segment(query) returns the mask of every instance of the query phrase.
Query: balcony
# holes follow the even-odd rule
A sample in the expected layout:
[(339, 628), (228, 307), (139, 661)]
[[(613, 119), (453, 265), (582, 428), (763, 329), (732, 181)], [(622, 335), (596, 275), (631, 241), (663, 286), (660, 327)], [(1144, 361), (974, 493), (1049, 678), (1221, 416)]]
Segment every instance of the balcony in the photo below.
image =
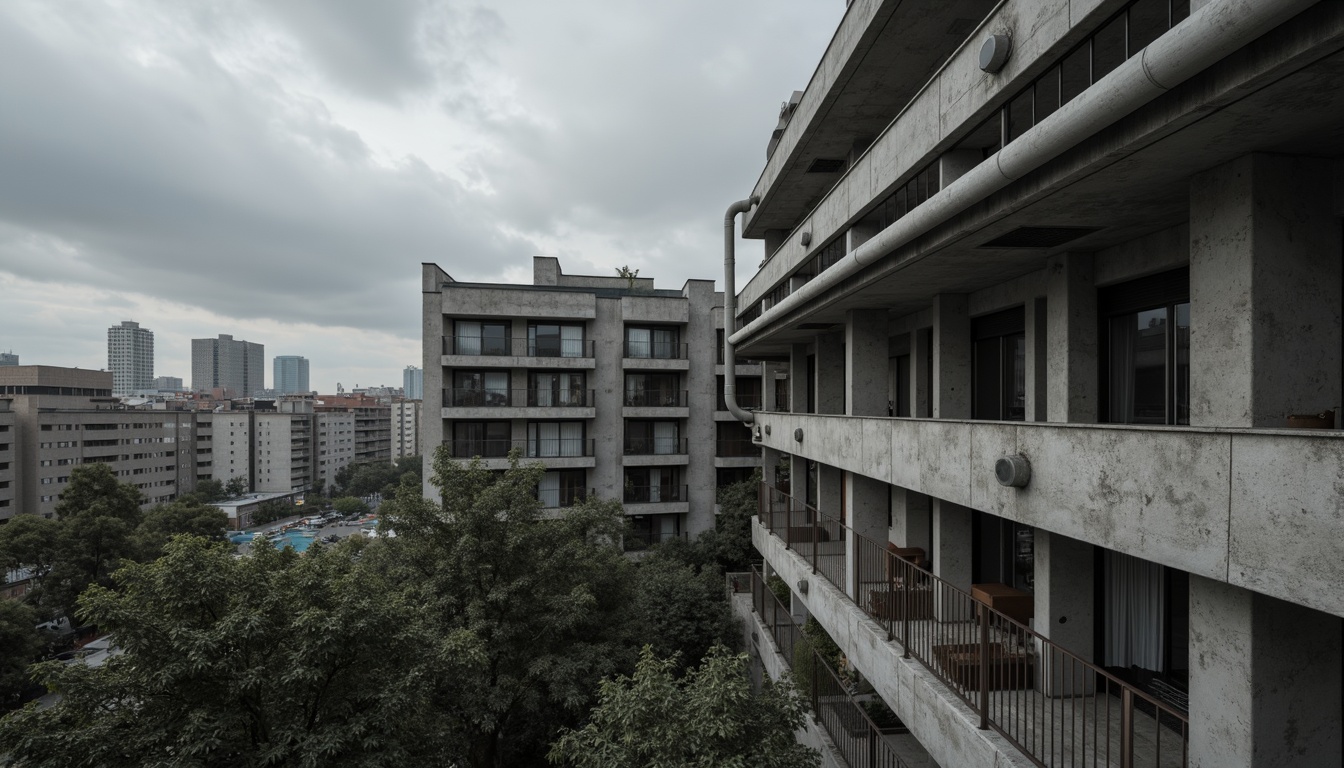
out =
[(462, 336), (444, 336), (442, 365), (450, 367), (533, 368), (566, 368), (591, 369), (595, 367), (595, 342), (591, 340), (557, 340), (531, 341), (525, 338)]
[(899, 692), (927, 678), (940, 706), (950, 712), (969, 711), (968, 734), (991, 731), (1003, 738), (952, 744), (937, 727), (915, 735), (930, 749), (963, 751), (933, 755), (942, 764), (992, 764), (1005, 748), (1040, 765), (1107, 765), (1181, 768), (1186, 765), (1189, 725), (1187, 714), (1117, 679), (1002, 612), (993, 609), (926, 570), (805, 503), (762, 484), (753, 540), (773, 567), (790, 585), (809, 579), (808, 611), (847, 647), (841, 647), (859, 668), (868, 672), (879, 691), (914, 728), (922, 721)]
[(648, 550), (652, 547), (662, 543), (674, 540), (686, 540), (688, 535), (684, 532), (652, 532), (647, 531), (627, 534), (623, 540), (623, 550), (628, 553), (633, 552), (643, 552)]
[(675, 342), (647, 341), (634, 341), (628, 340), (623, 343), (623, 368), (645, 370), (689, 370), (688, 344)]
[(685, 438), (659, 437), (626, 437), (623, 446), (623, 466), (661, 466), (686, 464), (689, 459), (689, 441)]
[(623, 418), (687, 418), (689, 414), (689, 395), (687, 390), (652, 389), (627, 390), (624, 395)]
[[(477, 388), (451, 388), (443, 390), (443, 417), (455, 419), (522, 418), (557, 418), (586, 419), (595, 417), (595, 390), (509, 389), (485, 389)], [(511, 409), (502, 414), (499, 409)]]
[(595, 494), (594, 489), (572, 488), (538, 489), (537, 497), (543, 509), (565, 509), (579, 503), (585, 498)]
[[(687, 485), (627, 485), (624, 490), (624, 504), (650, 504), (685, 503), (689, 501)], [(658, 512), (663, 513), (663, 509)]]
[(480, 457), (484, 469), (506, 469), (509, 464), (508, 456), (511, 450), (518, 449), (522, 463), (538, 461), (553, 469), (576, 468), (590, 468), (595, 466), (595, 441), (590, 438), (543, 438), (539, 439), (460, 440), (450, 439), (445, 443), (452, 458), (465, 461)]

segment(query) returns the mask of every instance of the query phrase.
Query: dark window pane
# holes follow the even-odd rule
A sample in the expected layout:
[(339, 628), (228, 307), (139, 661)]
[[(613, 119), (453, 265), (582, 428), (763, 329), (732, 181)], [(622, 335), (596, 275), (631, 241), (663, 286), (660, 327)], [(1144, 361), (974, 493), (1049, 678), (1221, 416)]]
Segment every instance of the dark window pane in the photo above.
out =
[(894, 409), (894, 415), (900, 417), (909, 417), (911, 413), (911, 392), (910, 388), (911, 380), (911, 374), (910, 369), (911, 359), (910, 355), (902, 355), (896, 359), (896, 393), (897, 399)]
[(1129, 9), (1129, 38), (1128, 55), (1133, 56), (1166, 31), (1168, 24), (1168, 0), (1137, 0)]
[(1062, 64), (1061, 87), (1061, 104), (1066, 103), (1081, 93), (1089, 86), (1091, 81), (1090, 54), (1090, 44), (1085, 43), (1065, 58)]
[(1123, 62), (1126, 56), (1125, 47), (1125, 15), (1121, 14), (1097, 32), (1093, 38), (1093, 71), (1092, 82), (1095, 83)]
[(1188, 17), (1190, 12), (1190, 4), (1189, 0), (1171, 0), (1170, 8), (1171, 22), (1170, 22), (1173, 27)]
[(973, 418), (978, 419), (997, 420), (1002, 418), (999, 405), (1001, 400), (1000, 391), (1001, 374), (1000, 361), (1000, 338), (991, 338), (975, 342), (973, 353)]
[(1003, 420), (1025, 421), (1025, 387), (1026, 375), (1025, 352), (1025, 336), (1020, 334), (1003, 338), (1004, 383)]
[(1035, 123), (1039, 123), (1059, 108), (1060, 104), (1060, 77), (1061, 69), (1057, 66), (1043, 75), (1035, 84)]
[(1033, 89), (1029, 88), (1010, 102), (1008, 109), (1008, 138), (1010, 142), (1017, 139), (1034, 125)]
[(1189, 361), (1190, 347), (1190, 303), (1184, 303), (1174, 306), (1174, 347), (1175, 365), (1173, 387), (1175, 399), (1175, 424), (1189, 425), (1189, 393), (1190, 371)]
[(1116, 317), (1111, 319), (1110, 414), (1112, 423), (1165, 424), (1166, 420), (1167, 378), (1167, 309), (1161, 308)]

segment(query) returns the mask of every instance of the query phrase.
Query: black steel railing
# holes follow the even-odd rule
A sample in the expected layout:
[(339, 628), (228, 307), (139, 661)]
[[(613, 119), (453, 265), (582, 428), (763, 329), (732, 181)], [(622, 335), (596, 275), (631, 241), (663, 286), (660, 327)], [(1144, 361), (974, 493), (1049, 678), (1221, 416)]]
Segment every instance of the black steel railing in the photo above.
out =
[(623, 549), (627, 552), (633, 552), (644, 551), (652, 547), (665, 542), (675, 540), (685, 540), (688, 535), (684, 532), (640, 532), (626, 535), (623, 540)]
[[(1034, 762), (1045, 768), (1079, 765), (1158, 766), (1187, 766), (1189, 725), (1188, 714), (1154, 698), (1055, 643), (1020, 622), (922, 568), (888, 544), (875, 542), (796, 498), (762, 483), (758, 501), (759, 521), (882, 627), (906, 658), (916, 659), (979, 715), (981, 728), (997, 730)], [(854, 538), (854, 558), (846, 557), (845, 537)]]
[(684, 485), (629, 485), (624, 488), (624, 502), (628, 504), (678, 502), (688, 501), (688, 487)]
[(502, 439), (485, 439), (481, 440), (455, 439), (448, 442), (451, 457), (456, 459), (485, 458), (500, 458), (507, 457), (511, 449), (518, 448), (526, 459), (543, 458), (594, 457), (595, 441), (591, 438), (535, 438), (522, 440)]
[(652, 389), (650, 390), (627, 390), (624, 397), (624, 404), (628, 407), (688, 407), (688, 392), (684, 390), (674, 390)]
[(471, 388), (452, 388), (443, 390), (443, 402), (445, 407), (592, 407), (594, 402), (594, 390), (586, 389), (557, 390), (551, 389), (531, 389), (483, 388), (473, 387)]
[(647, 341), (636, 341), (626, 340), (623, 346), (624, 357), (638, 359), (688, 359), (688, 344), (675, 342)]
[(595, 354), (595, 342), (591, 340), (571, 339), (549, 340), (531, 340), (523, 338), (456, 335), (443, 337), (443, 353), (449, 355), (474, 356), (507, 356), (545, 358), (593, 358)]
[(684, 438), (658, 437), (626, 437), (624, 441), (624, 455), (680, 455), (688, 453), (688, 439)]
[(586, 497), (594, 494), (593, 489), (573, 488), (553, 488), (551, 489), (541, 489), (537, 490), (537, 496), (542, 508), (567, 508), (579, 503)]

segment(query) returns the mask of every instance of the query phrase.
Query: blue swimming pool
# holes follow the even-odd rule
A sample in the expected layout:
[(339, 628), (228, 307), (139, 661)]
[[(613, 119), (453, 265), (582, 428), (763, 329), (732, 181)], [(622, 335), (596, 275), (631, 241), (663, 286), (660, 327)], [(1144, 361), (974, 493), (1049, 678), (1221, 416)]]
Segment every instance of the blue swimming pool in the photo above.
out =
[(289, 547), (300, 553), (305, 551), (316, 538), (315, 534), (296, 531), (291, 530), (271, 539), (272, 545), (278, 549)]

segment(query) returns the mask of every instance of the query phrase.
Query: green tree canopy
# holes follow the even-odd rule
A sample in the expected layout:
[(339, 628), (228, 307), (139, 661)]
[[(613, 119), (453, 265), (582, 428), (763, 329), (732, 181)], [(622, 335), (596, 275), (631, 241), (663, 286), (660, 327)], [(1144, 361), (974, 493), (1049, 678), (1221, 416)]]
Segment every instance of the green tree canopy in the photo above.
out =
[(346, 516), (368, 514), (370, 510), (369, 505), (361, 499), (351, 496), (335, 498), (332, 502), (332, 506), (336, 512)]
[(735, 655), (722, 646), (715, 646), (700, 665), (679, 681), (676, 676), (677, 660), (657, 658), (650, 647), (644, 649), (634, 675), (602, 681), (599, 704), (592, 711), (589, 723), (580, 730), (564, 730), (549, 755), (552, 763), (580, 768), (745, 768), (749, 766), (796, 768), (819, 765), (818, 753), (796, 743), (793, 732), (803, 724), (803, 705), (786, 683), (778, 687), (767, 684), (760, 693), (753, 692), (745, 655)]
[(722, 579), (710, 569), (702, 572), (656, 551), (638, 566), (633, 606), (639, 639), (650, 646), (658, 657), (678, 656), (687, 666), (695, 666), (714, 644), (733, 643), (735, 626), (729, 605), (724, 595), (725, 588)]
[(12, 600), (0, 599), (0, 711), (4, 710), (7, 704), (19, 696), (29, 681), (28, 666), (43, 649), (44, 643), (35, 627), (39, 620), (36, 612), (28, 606)]
[(589, 500), (569, 509), (558, 519), (543, 519), (535, 491), (545, 469), (540, 465), (520, 466), (515, 451), (509, 469), (500, 474), (483, 469), (478, 460), (465, 467), (452, 459), (445, 448), (436, 453), (433, 480), (442, 497), (438, 504), (404, 492), (382, 506), (383, 522), (399, 535), (387, 541), (389, 551), (398, 551), (417, 601), (446, 634), (466, 630), (478, 637), (486, 657), (485, 673), (436, 698), (438, 713), (468, 740), (467, 750), (448, 761), (479, 768), (537, 764), (560, 725), (577, 724), (588, 709), (600, 678), (634, 666), (628, 614), (633, 567), (618, 549), (624, 514), (619, 503)]
[(244, 496), (248, 491), (249, 486), (247, 480), (241, 476), (234, 476), (223, 486), (225, 498), (234, 499)]
[(61, 703), (43, 711), (31, 706), (0, 721), (0, 751), (33, 768), (93, 765), (114, 768), (149, 765), (250, 766), (394, 766), (439, 763), (455, 736), (429, 706), (435, 693), (463, 676), (478, 677), (480, 652), (468, 632), (444, 633), (420, 618), (423, 611), (356, 556), (363, 541), (332, 548), (314, 547), (304, 557), (260, 544), (249, 558), (234, 558), (231, 547), (192, 537), (177, 537), (167, 545), (164, 558), (149, 564), (130, 564), (116, 574), (116, 590), (94, 586), (79, 601), (83, 617), (113, 632), (124, 653), (98, 668), (49, 662), (36, 668), (46, 684), (63, 695)]
[(227, 513), (209, 504), (189, 497), (154, 506), (146, 513), (135, 533), (140, 560), (151, 560), (160, 556), (165, 546), (174, 535), (187, 534), (215, 541), (225, 541), (224, 531), (228, 524)]
[(224, 484), (218, 480), (213, 479), (199, 480), (192, 494), (199, 501), (207, 504), (227, 499)]

